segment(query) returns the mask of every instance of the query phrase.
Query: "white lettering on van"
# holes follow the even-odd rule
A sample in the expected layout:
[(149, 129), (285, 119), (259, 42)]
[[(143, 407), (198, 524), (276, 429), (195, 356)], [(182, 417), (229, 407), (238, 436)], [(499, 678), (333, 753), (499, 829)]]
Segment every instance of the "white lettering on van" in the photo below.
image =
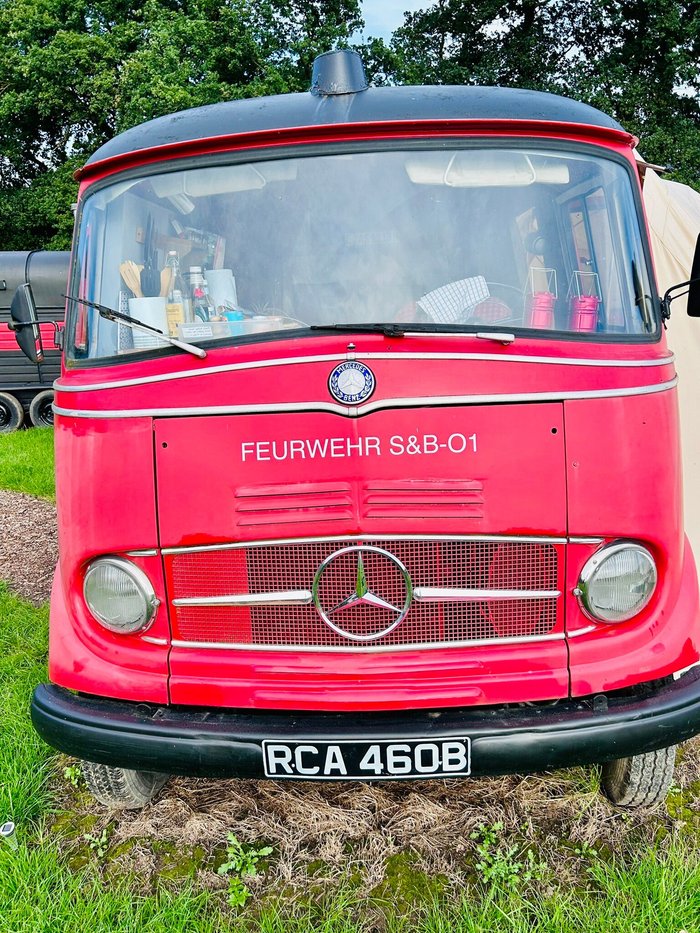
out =
[[(249, 462), (328, 459), (383, 456), (383, 446), (380, 437), (368, 435), (355, 438), (345, 437), (333, 437), (305, 439), (242, 441), (241, 446), (241, 462)], [(392, 456), (432, 456), (441, 452), (459, 456), (466, 456), (477, 453), (477, 435), (454, 432), (442, 438), (436, 434), (391, 435), (385, 450)]]

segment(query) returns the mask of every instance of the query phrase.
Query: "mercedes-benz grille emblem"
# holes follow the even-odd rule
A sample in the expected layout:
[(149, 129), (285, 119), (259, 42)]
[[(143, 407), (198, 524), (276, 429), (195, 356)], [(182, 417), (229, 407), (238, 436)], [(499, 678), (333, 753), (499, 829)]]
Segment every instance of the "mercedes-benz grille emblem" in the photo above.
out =
[(358, 404), (371, 396), (376, 384), (373, 372), (365, 365), (356, 361), (346, 361), (336, 366), (331, 372), (328, 383), (330, 392), (335, 399), (345, 404)]
[(396, 556), (381, 548), (369, 545), (357, 545), (342, 548), (325, 558), (316, 572), (312, 587), (313, 601), (322, 619), (335, 632), (343, 637), (356, 642), (367, 642), (381, 639), (395, 629), (407, 615), (412, 601), (413, 589), (409, 572)]

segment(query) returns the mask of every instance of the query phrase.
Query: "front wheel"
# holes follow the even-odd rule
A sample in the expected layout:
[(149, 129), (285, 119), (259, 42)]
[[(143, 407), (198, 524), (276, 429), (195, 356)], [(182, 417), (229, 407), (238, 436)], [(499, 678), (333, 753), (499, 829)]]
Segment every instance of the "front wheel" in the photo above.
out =
[(132, 770), (82, 760), (81, 767), (88, 789), (98, 801), (111, 809), (140, 809), (150, 801), (168, 780), (169, 775), (165, 774)]
[(675, 764), (675, 745), (655, 751), (632, 756), (605, 763), (602, 768), (601, 783), (604, 791), (611, 801), (618, 806), (629, 809), (647, 807), (663, 802), (672, 784)]

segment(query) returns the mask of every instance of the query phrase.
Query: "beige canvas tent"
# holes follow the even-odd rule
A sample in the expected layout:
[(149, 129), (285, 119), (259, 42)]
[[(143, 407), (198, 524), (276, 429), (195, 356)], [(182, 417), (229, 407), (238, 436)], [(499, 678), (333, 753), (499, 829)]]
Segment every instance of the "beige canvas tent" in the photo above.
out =
[[(647, 169), (644, 182), (644, 198), (658, 283), (661, 294), (669, 287), (689, 279), (695, 247), (700, 230), (700, 194), (687, 186), (662, 179), (651, 169)], [(669, 344), (676, 356), (676, 365), (679, 377), (679, 392), (682, 431), (686, 527), (691, 540), (697, 561), (700, 564), (700, 318), (689, 318), (686, 313), (686, 298), (680, 298), (672, 303), (672, 315), (667, 334)]]

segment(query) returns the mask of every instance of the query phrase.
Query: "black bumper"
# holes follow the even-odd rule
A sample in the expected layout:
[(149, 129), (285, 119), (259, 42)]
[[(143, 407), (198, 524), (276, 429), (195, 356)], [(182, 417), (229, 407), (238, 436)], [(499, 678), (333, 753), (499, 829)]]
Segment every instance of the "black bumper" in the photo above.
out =
[(696, 668), (677, 681), (649, 686), (635, 696), (615, 695), (559, 702), (554, 706), (466, 708), (385, 712), (350, 712), (346, 713), (208, 709), (150, 705), (78, 695), (53, 685), (39, 685), (32, 696), (31, 713), (35, 728), (48, 744), (70, 755), (114, 766), (194, 776), (264, 778), (262, 741), (313, 742), (400, 740), (419, 737), (431, 740), (468, 735), (472, 744), (472, 774), (477, 776), (529, 772), (605, 761), (654, 750), (683, 741), (700, 732), (700, 671)]

